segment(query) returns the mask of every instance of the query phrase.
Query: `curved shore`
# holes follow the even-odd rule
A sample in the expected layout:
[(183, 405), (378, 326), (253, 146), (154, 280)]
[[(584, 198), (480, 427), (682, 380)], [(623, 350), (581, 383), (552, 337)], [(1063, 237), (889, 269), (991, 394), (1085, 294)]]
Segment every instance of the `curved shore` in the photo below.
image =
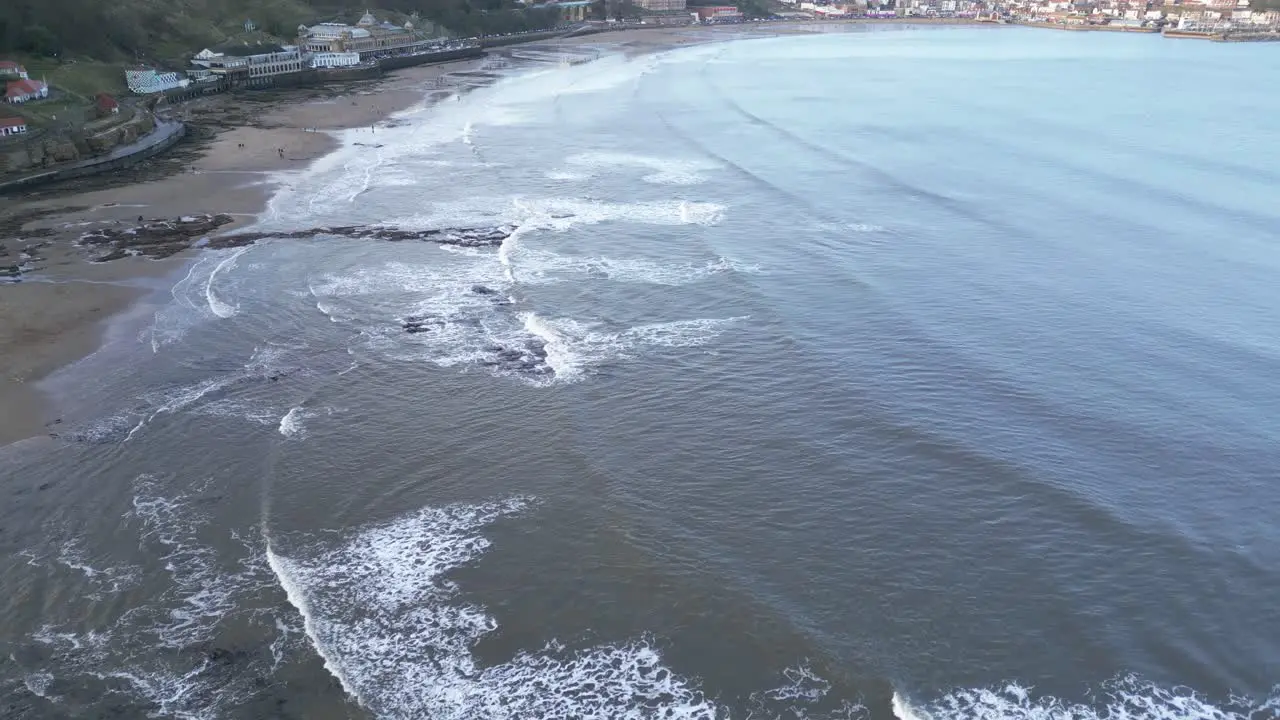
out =
[(144, 219), (168, 219), (210, 213), (230, 213), (241, 226), (259, 215), (284, 172), (302, 169), (337, 146), (336, 131), (373, 126), (422, 99), (421, 87), (444, 74), (477, 66), (474, 60), (406, 69), (380, 83), (325, 90), (306, 90), (255, 94), (244, 97), (218, 96), (181, 106), (181, 119), (215, 137), (185, 152), (184, 145), (134, 168), (80, 181), (78, 187), (38, 188), (11, 205), (0, 222), (0, 268), (15, 268), (0, 279), (0, 403), (0, 446), (48, 433), (55, 421), (39, 383), (58, 369), (92, 353), (100, 345), (106, 319), (131, 307), (163, 278), (187, 262), (190, 254), (159, 260), (132, 256), (110, 263), (91, 263), (91, 252), (75, 242), (88, 230)]
[[(129, 308), (189, 261), (190, 251), (162, 259), (127, 257), (108, 263), (94, 263), (95, 250), (78, 246), (79, 237), (97, 228), (135, 224), (139, 220), (171, 220), (186, 216), (230, 214), (236, 221), (222, 229), (229, 232), (252, 221), (264, 210), (275, 188), (293, 171), (302, 170), (337, 147), (339, 131), (374, 127), (396, 113), (450, 90), (452, 73), (472, 73), (484, 66), (484, 58), (406, 68), (375, 82), (201, 98), (178, 107), (176, 114), (196, 138), (133, 168), (31, 191), (0, 214), (0, 271), (13, 262), (16, 278), (0, 275), (0, 403), (0, 447), (53, 432), (58, 419), (40, 388), (41, 381), (99, 348), (107, 320)], [(730, 32), (704, 33), (700, 27), (626, 30), (537, 43), (555, 47), (588, 46), (614, 48), (621, 52), (652, 52), (729, 37)], [(736, 36), (760, 29), (743, 25), (730, 31)]]

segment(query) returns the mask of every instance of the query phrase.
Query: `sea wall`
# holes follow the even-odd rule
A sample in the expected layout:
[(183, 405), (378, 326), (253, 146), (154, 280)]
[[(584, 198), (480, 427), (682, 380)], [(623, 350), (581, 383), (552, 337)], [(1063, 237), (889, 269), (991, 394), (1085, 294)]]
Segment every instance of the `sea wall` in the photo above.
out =
[(143, 137), (131, 145), (119, 147), (108, 155), (75, 162), (41, 172), (32, 173), (0, 182), (0, 194), (48, 183), (107, 172), (130, 166), (163, 152), (182, 140), (186, 131), (185, 125), (175, 121), (164, 121), (159, 123), (150, 136)]
[(513, 35), (482, 38), (480, 41), (482, 49), (531, 42), (536, 42), (558, 38), (569, 33), (568, 30), (557, 29), (545, 31), (525, 33)]
[(377, 63), (352, 67), (324, 69), (317, 72), (316, 82), (323, 84), (327, 82), (346, 82), (378, 79), (382, 74), (382, 69)]
[(92, 122), (80, 127), (39, 132), (24, 136), (4, 139), (0, 144), (0, 174), (23, 173), (55, 164), (87, 160), (108, 154), (116, 147), (133, 143), (150, 133), (155, 127), (153, 117), (148, 113), (125, 109), (117, 120), (105, 119)]
[(382, 70), (387, 71), (420, 65), (448, 62), (482, 57), (485, 53), (481, 47), (469, 47), (445, 52), (416, 55), (397, 56), (385, 58), (378, 61)]

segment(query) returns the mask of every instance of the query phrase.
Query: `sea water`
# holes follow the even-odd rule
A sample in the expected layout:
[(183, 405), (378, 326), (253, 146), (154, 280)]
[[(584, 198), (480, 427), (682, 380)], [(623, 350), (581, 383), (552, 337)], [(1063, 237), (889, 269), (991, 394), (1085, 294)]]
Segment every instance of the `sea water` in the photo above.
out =
[[(50, 384), (69, 413), (52, 447), (0, 452), (4, 595), (0, 687), (6, 717), (607, 718), (1274, 718), (1280, 715), (1280, 485), (1280, 202), (1280, 106), (1263, 81), (1280, 71), (1274, 46), (1006, 28), (911, 28), (739, 40), (570, 65), (555, 50), (451, 101), (410, 110), (392, 127), (348, 132), (342, 149), (285, 179), (257, 229), (285, 231), (360, 223), (412, 228), (516, 227), (498, 248), (324, 237), (205, 252), (124, 322), (109, 344)], [(430, 319), (430, 331), (406, 333), (408, 317)]]

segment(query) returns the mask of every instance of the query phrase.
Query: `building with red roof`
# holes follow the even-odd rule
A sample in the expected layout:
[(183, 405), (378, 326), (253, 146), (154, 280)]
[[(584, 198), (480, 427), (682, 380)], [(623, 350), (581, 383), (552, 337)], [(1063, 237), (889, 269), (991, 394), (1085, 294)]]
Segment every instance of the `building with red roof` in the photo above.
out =
[(28, 79), (28, 74), (24, 66), (16, 62), (7, 60), (0, 60), (0, 78), (17, 79)]
[(8, 82), (6, 86), (5, 101), (14, 104), (19, 104), (48, 97), (48, 87), (44, 82), (30, 79), (22, 79)]
[(112, 97), (105, 93), (99, 92), (95, 97), (95, 105), (97, 111), (100, 116), (105, 116), (111, 114), (115, 114), (119, 112), (119, 103)]
[(18, 117), (0, 117), (0, 137), (4, 137), (23, 134), (27, 133), (27, 125), (25, 119)]

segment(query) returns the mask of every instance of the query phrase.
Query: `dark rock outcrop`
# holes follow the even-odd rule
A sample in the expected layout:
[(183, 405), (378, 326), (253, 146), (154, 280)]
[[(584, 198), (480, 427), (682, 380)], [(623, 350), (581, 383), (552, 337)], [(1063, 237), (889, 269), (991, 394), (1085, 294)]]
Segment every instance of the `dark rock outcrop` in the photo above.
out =
[(152, 220), (130, 228), (104, 227), (85, 234), (79, 240), (80, 246), (103, 249), (105, 253), (94, 260), (104, 262), (128, 256), (140, 255), (157, 259), (167, 257), (190, 247), (198, 239), (234, 221), (229, 214), (187, 216), (173, 220)]
[[(516, 230), (510, 225), (475, 228), (406, 229), (378, 225), (329, 226), (282, 232), (244, 232), (208, 237), (210, 233), (234, 221), (229, 214), (216, 214), (185, 217), (172, 220), (144, 220), (131, 227), (103, 227), (81, 236), (78, 243), (85, 247), (101, 249), (103, 253), (94, 260), (104, 262), (130, 256), (164, 258), (191, 247), (218, 249), (243, 247), (268, 239), (307, 239), (328, 236), (389, 242), (421, 241), (464, 247), (496, 247)], [(490, 288), (476, 286), (473, 290), (479, 294), (499, 294)]]

